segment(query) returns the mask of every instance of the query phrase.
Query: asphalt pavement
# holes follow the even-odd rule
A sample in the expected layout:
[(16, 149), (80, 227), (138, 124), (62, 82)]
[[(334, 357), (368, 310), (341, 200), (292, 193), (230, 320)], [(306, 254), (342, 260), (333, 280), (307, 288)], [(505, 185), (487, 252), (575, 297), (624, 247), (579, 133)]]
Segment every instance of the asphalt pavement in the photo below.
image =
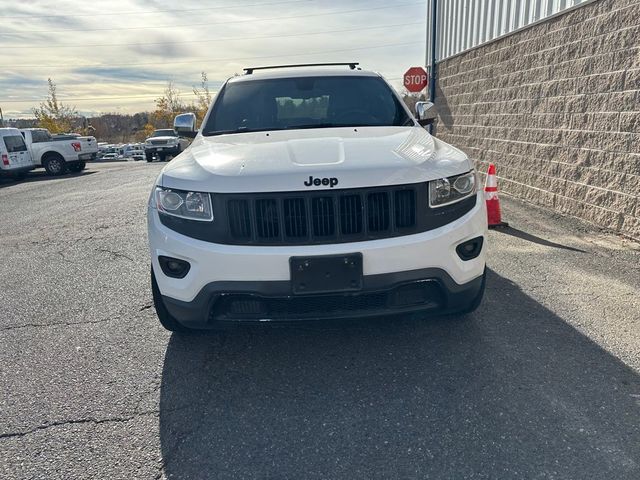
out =
[(236, 330), (223, 334), (171, 335), (159, 326), (151, 303), (145, 217), (147, 196), (163, 164), (129, 163), (91, 164), (86, 172), (53, 179), (37, 172), (21, 183), (0, 180), (0, 478), (5, 479), (482, 479), (639, 479), (640, 475), (640, 256), (638, 245), (581, 223), (502, 196), (504, 215), (512, 228), (489, 233), (489, 276), (485, 300), (477, 312), (466, 318), (410, 318), (279, 327), (270, 325)]

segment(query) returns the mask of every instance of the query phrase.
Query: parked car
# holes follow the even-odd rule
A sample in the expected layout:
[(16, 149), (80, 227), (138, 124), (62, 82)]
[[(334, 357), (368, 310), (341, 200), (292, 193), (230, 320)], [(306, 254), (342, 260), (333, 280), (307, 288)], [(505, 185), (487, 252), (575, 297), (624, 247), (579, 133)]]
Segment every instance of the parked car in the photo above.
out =
[(36, 165), (44, 167), (49, 175), (61, 175), (68, 171), (77, 172), (82, 171), (86, 166), (86, 161), (95, 160), (98, 150), (96, 139), (91, 136), (61, 135), (54, 137), (45, 129), (22, 129), (21, 133)]
[(8, 176), (20, 179), (25, 177), (29, 171), (37, 168), (22, 136), (19, 130), (15, 128), (0, 128), (0, 176)]
[(128, 144), (120, 148), (120, 153), (123, 158), (135, 160), (145, 160), (145, 153), (144, 149), (140, 149), (137, 144)]
[(106, 153), (102, 155), (101, 160), (116, 160), (120, 158), (120, 156), (118, 153), (114, 152), (109, 152), (111, 153)]
[(145, 142), (144, 148), (147, 162), (152, 162), (156, 155), (160, 161), (165, 161), (168, 156), (176, 156), (189, 146), (190, 141), (186, 138), (180, 137), (176, 131), (172, 129), (160, 129), (154, 131), (152, 135)]
[(99, 159), (104, 159), (105, 155), (115, 153), (117, 157), (119, 154), (119, 147), (111, 144), (108, 144), (103, 146), (99, 149), (98, 156)]
[(463, 314), (473, 311), (481, 302), (485, 287), (485, 246), (487, 213), (472, 161), (461, 151), (432, 136), (422, 127), (433, 121), (433, 104), (418, 103), (416, 119), (393, 88), (377, 73), (357, 69), (354, 63), (349, 68), (277, 69), (258, 73), (246, 68), (245, 75), (231, 78), (221, 87), (198, 133), (194, 114), (176, 116), (174, 128), (183, 135), (195, 137), (194, 143), (162, 169), (151, 192), (148, 211), (148, 235), (152, 265), (151, 282), (155, 308), (162, 326), (173, 331), (214, 328), (242, 322), (347, 318), (402, 314)]

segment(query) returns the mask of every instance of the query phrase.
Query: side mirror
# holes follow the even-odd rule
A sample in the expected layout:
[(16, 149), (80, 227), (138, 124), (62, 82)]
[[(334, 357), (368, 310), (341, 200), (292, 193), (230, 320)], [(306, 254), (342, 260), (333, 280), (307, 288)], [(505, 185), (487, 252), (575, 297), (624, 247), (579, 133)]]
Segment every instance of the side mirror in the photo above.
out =
[(196, 115), (193, 113), (185, 113), (176, 116), (174, 120), (174, 129), (178, 134), (180, 136), (184, 137), (193, 138), (197, 135), (196, 122)]
[(435, 106), (432, 102), (421, 101), (416, 103), (415, 107), (418, 123), (422, 126), (430, 125), (436, 120), (437, 114)]

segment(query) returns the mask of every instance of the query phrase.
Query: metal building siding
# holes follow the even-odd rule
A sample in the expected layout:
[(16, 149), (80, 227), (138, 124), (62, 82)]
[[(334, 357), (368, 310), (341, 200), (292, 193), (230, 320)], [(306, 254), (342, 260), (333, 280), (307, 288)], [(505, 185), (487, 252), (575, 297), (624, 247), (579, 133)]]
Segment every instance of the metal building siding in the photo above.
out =
[[(439, 61), (522, 28), (571, 8), (595, 0), (437, 0), (437, 21), (436, 58)], [(431, 31), (432, 25), (431, 16), (433, 0), (427, 0), (427, 66), (431, 65)]]

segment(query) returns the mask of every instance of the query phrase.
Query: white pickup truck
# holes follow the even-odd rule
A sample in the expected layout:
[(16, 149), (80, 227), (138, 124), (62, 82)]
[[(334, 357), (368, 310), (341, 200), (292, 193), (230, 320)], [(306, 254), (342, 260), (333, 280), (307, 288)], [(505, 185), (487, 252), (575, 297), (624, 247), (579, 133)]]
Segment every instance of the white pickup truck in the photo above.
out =
[(22, 129), (21, 133), (36, 165), (45, 168), (49, 175), (61, 175), (68, 171), (77, 172), (84, 170), (87, 160), (95, 160), (98, 151), (97, 140), (92, 136), (60, 135), (52, 136), (47, 129)]

